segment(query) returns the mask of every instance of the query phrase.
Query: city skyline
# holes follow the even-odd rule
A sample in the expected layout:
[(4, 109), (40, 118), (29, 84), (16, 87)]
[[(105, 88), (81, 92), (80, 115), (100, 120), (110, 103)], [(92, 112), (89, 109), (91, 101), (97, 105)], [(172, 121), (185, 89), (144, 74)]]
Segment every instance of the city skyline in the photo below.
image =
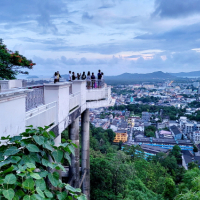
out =
[(200, 31), (200, 0), (195, 0), (191, 1), (187, 0), (183, 1), (179, 0), (157, 0), (153, 1), (147, 0), (137, 0), (133, 1), (129, 0), (97, 0), (93, 2), (87, 0), (59, 1), (52, 0), (48, 1), (42, 1), (37, 0), (29, 2), (23, 0), (19, 2), (12, 0), (2, 2), (1, 9), (0, 27), (1, 37), (10, 50), (17, 50), (28, 58), (32, 59), (36, 64), (29, 75), (52, 75), (54, 71), (59, 70), (62, 74), (66, 74), (70, 70), (77, 72), (88, 71), (88, 70), (96, 72), (99, 68), (107, 75), (118, 75), (126, 72), (131, 73), (147, 73), (156, 71), (171, 72), (180, 72), (199, 71), (198, 65), (200, 60), (200, 39), (199, 35)]

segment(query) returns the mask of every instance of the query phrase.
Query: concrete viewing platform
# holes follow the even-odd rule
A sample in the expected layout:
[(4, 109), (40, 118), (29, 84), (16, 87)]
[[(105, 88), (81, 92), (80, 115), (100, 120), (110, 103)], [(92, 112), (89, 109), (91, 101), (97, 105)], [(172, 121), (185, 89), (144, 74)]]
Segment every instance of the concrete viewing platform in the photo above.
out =
[(17, 135), (25, 131), (25, 127), (31, 125), (35, 127), (42, 127), (47, 126), (53, 123), (53, 128), (57, 126), (57, 133), (58, 137), (63, 130), (68, 127), (76, 116), (81, 115), (86, 109), (91, 108), (104, 107), (113, 105), (113, 100), (111, 97), (111, 87), (105, 85), (103, 88), (86, 89), (86, 81), (79, 80), (71, 82), (48, 83), (38, 86), (33, 87), (29, 87), (30, 89), (22, 88), (22, 80), (4, 80), (0, 82), (1, 87), (0, 94), (0, 136)]
[[(49, 130), (51, 130), (56, 134), (55, 145), (59, 145), (61, 142), (61, 134), (67, 127), (69, 131), (69, 137), (72, 142), (78, 146), (75, 150), (75, 155), (71, 155), (71, 163), (68, 174), (64, 175), (69, 177), (69, 184), (74, 187), (81, 187), (83, 192), (87, 197), (88, 200), (90, 199), (90, 172), (89, 149), (89, 108), (105, 107), (114, 105), (115, 101), (111, 96), (111, 87), (101, 83), (98, 79), (99, 88), (94, 87), (94, 81), (90, 87), (86, 87), (86, 81), (80, 80), (69, 82), (47, 83), (40, 85), (36, 85), (27, 87), (23, 87), (23, 80), (12, 80), (4, 81), (4, 80), (0, 82), (0, 136), (9, 136), (7, 135), (15, 136), (25, 131), (26, 126), (33, 125), (34, 128), (39, 127), (50, 126)], [(80, 154), (79, 156), (79, 119), (81, 116), (81, 169), (79, 162)]]

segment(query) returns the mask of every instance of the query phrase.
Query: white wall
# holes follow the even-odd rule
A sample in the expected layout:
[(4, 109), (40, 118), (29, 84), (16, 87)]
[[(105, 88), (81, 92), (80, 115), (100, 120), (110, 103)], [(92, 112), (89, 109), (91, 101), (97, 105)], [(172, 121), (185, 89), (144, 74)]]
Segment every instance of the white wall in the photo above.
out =
[(12, 92), (8, 93), (0, 93), (0, 136), (6, 136), (10, 135), (12, 136), (17, 135), (25, 131), (25, 103), (26, 91), (24, 90), (20, 90), (20, 92), (17, 92), (16, 90), (15, 94)]

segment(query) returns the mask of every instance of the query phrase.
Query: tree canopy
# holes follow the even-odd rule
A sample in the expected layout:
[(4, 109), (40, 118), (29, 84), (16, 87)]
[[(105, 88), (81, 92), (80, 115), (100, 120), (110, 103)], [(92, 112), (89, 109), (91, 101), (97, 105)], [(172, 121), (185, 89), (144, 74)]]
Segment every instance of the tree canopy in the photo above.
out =
[(28, 74), (27, 69), (32, 69), (35, 64), (35, 63), (32, 62), (32, 60), (28, 60), (27, 58), (22, 55), (17, 51), (14, 52), (8, 49), (5, 44), (4, 44), (2, 39), (0, 39), (0, 79), (15, 79), (17, 74)]

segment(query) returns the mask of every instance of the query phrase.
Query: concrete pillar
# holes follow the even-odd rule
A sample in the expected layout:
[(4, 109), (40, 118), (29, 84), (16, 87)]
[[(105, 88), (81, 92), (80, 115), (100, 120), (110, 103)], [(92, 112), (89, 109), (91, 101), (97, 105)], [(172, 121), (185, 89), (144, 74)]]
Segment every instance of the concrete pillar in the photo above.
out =
[(68, 125), (69, 104), (69, 88), (72, 83), (66, 82), (58, 82), (60, 83), (52, 84), (44, 84), (44, 103), (47, 104), (54, 102), (57, 102), (57, 110), (55, 126), (54, 125), (53, 130), (57, 136), (55, 139), (55, 145), (58, 146), (61, 142), (61, 135), (62, 131), (66, 129)]
[(69, 173), (70, 175), (69, 180), (69, 184), (74, 187), (77, 188), (79, 187), (80, 176), (79, 169), (80, 164), (79, 164), (79, 131), (79, 117), (78, 117), (70, 124), (69, 129), (69, 137), (71, 141), (72, 139), (72, 143), (76, 144), (78, 147), (78, 148), (75, 148), (75, 155), (71, 155), (71, 165), (69, 167)]
[(82, 148), (82, 153), (81, 151), (82, 157), (81, 167), (82, 177), (83, 177), (86, 170), (86, 174), (82, 184), (82, 192), (86, 195), (88, 200), (90, 200), (90, 167), (89, 150), (90, 145), (89, 142), (89, 125), (90, 127), (89, 120), (89, 109), (87, 109), (82, 113), (81, 118), (81, 136), (82, 142), (81, 140)]

